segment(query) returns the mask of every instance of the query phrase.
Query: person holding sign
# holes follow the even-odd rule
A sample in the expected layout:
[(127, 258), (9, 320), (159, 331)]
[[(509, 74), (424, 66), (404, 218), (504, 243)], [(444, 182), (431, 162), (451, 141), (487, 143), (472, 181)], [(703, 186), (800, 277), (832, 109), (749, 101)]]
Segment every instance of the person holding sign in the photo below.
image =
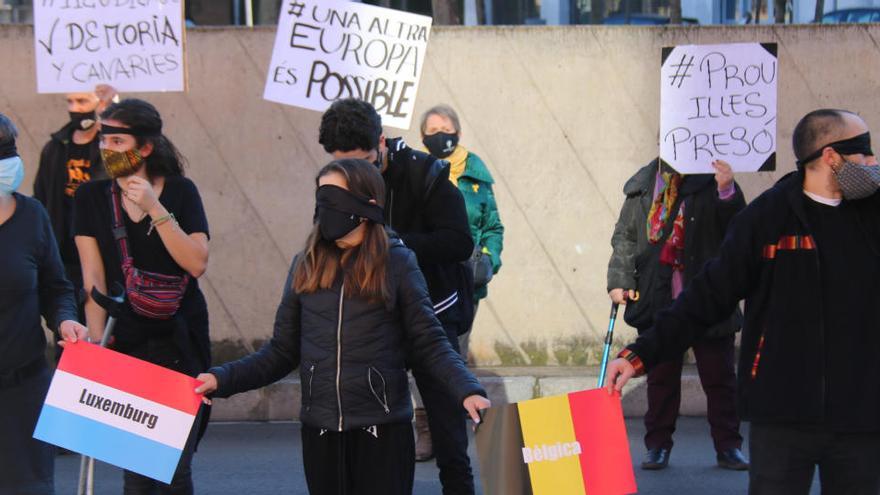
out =
[(16, 148), (17, 128), (5, 115), (0, 114), (0, 295), (0, 402), (2, 409), (0, 416), (0, 493), (22, 495), (54, 495), (54, 447), (31, 438), (51, 379), (51, 371), (45, 360), (46, 339), (41, 324), (41, 316), (45, 318), (48, 327), (67, 341), (73, 342), (87, 337), (87, 329), (78, 322), (73, 287), (66, 277), (48, 214), (39, 202), (16, 192), (24, 177), (24, 166)]
[(43, 204), (49, 215), (67, 277), (74, 285), (77, 296), (80, 320), (84, 319), (82, 288), (82, 272), (73, 236), (73, 210), (74, 196), (79, 186), (88, 181), (106, 178), (106, 174), (100, 164), (100, 155), (98, 139), (99, 125), (97, 115), (118, 97), (115, 89), (107, 85), (98, 85), (93, 92), (66, 94), (69, 122), (52, 135), (42, 150), (33, 189), (35, 198)]
[[(383, 132), (381, 115), (368, 103), (353, 98), (335, 101), (322, 117), (318, 140), (335, 159), (354, 158), (369, 160), (381, 171), (388, 197), (387, 225), (399, 234), (404, 244), (416, 254), (419, 266), (426, 279), (432, 306), (453, 348), (458, 351), (458, 336), (467, 331), (473, 319), (473, 275), (465, 262), (470, 258), (474, 245), (470, 232), (463, 196), (449, 180), (449, 164), (425, 153), (412, 149), (400, 138), (386, 139)], [(412, 372), (425, 407), (444, 494), (466, 495), (474, 493), (473, 477), (467, 452), (468, 441), (466, 424), (457, 400), (449, 395), (445, 386), (417, 364), (413, 363)]]
[[(96, 288), (104, 294), (115, 282), (125, 286), (127, 297), (125, 307), (117, 322), (111, 349), (192, 376), (208, 368), (210, 364), (207, 305), (196, 280), (206, 271), (208, 256), (208, 224), (198, 190), (193, 182), (183, 176), (183, 158), (162, 131), (162, 118), (154, 106), (142, 100), (127, 99), (111, 105), (101, 115), (101, 152), (103, 164), (110, 179), (90, 182), (79, 187), (75, 201), (75, 239), (82, 264), (86, 293)], [(191, 467), (194, 433), (169, 486), (127, 470), (124, 476), (125, 494), (156, 493), (193, 494)], [(100, 340), (107, 314), (90, 296), (85, 306), (88, 328), (93, 340)], [(197, 418), (195, 430), (201, 425)]]
[[(624, 319), (641, 333), (650, 327), (657, 313), (671, 304), (707, 260), (715, 255), (733, 216), (745, 206), (744, 195), (735, 182), (730, 166), (721, 160), (711, 163), (717, 172), (714, 176), (707, 174), (681, 175), (659, 159), (655, 159), (636, 173), (624, 186), (625, 201), (611, 240), (613, 251), (607, 273), (609, 295), (615, 304), (627, 304)], [(735, 404), (736, 380), (734, 365), (734, 337), (740, 326), (741, 315), (733, 309), (726, 319), (711, 327), (702, 338), (692, 346), (697, 363), (700, 379), (707, 396), (709, 421), (719, 467), (744, 471), (749, 466), (740, 451), (742, 443)], [(659, 364), (650, 371), (647, 382), (648, 410), (644, 418), (646, 430), (645, 441), (647, 451), (642, 469), (662, 469), (667, 466), (673, 444), (672, 436), (679, 413), (683, 354), (676, 359)]]
[(385, 187), (379, 171), (367, 160), (345, 159), (331, 162), (318, 173), (315, 224), (302, 252), (293, 259), (271, 339), (258, 353), (213, 369), (197, 378), (205, 383), (195, 391), (222, 397), (269, 385), (299, 367), (302, 386), (302, 439), (304, 466), (309, 492), (316, 495), (411, 495), (414, 479), (414, 444), (411, 426), (412, 412), (406, 368), (407, 362), (423, 367), (478, 424), (480, 411), (490, 406), (486, 393), (450, 344), (434, 313), (425, 282), (413, 252), (394, 234), (386, 229)]
[(727, 318), (742, 298), (746, 300), (738, 379), (738, 402), (744, 419), (750, 421), (750, 495), (808, 495), (817, 465), (823, 494), (876, 495), (880, 490), (880, 362), (873, 357), (880, 354), (880, 228), (880, 168), (872, 150), (869, 129), (860, 116), (845, 110), (823, 109), (808, 113), (793, 130), (793, 146), (798, 168), (752, 202), (732, 222), (718, 255), (702, 268), (668, 311), (661, 312), (650, 326), (607, 367), (607, 391), (620, 391), (628, 380), (675, 358), (706, 335), (710, 326)]

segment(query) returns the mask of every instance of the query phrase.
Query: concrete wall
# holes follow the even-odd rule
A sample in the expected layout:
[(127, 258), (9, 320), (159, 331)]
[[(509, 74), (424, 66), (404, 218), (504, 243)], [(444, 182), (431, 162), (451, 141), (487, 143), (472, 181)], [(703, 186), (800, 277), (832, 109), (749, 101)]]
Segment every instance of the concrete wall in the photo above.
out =
[[(750, 198), (769, 186), (794, 163), (787, 144), (797, 119), (812, 108), (832, 106), (859, 110), (874, 127), (878, 124), (877, 82), (880, 78), (880, 26), (837, 26), (658, 28), (598, 27), (435, 29), (418, 97), (419, 112), (438, 102), (450, 103), (462, 113), (464, 144), (486, 159), (497, 181), (496, 192), (506, 230), (504, 265), (478, 315), (472, 347), (481, 364), (595, 364), (607, 322), (609, 302), (604, 288), (611, 232), (622, 200), (621, 185), (636, 169), (656, 155), (660, 48), (673, 44), (771, 40), (780, 43), (779, 172), (738, 176)], [(190, 159), (189, 174), (200, 187), (212, 227), (210, 268), (201, 281), (211, 309), (212, 333), (220, 359), (251, 349), (268, 336), (288, 263), (305, 239), (313, 209), (313, 176), (329, 158), (316, 143), (320, 114), (265, 102), (261, 98), (274, 33), (272, 29), (229, 29), (194, 29), (189, 36), (189, 93), (145, 95), (163, 111), (167, 133)], [(0, 27), (0, 66), (5, 68), (0, 91), (0, 111), (11, 115), (21, 128), (20, 147), (28, 165), (27, 194), (36, 168), (39, 148), (66, 117), (61, 95), (35, 95), (32, 28), (19, 26)], [(619, 343), (631, 337), (633, 332), (620, 326)], [(418, 143), (416, 131), (404, 135)]]

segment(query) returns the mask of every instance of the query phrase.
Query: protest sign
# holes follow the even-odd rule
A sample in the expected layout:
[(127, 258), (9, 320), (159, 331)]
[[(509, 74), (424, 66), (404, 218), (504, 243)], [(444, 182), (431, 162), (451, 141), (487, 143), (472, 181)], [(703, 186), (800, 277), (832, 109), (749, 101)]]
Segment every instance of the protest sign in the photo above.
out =
[(185, 91), (185, 78), (183, 0), (34, 0), (34, 29), (38, 93), (91, 92), (98, 84), (108, 84), (122, 92)]
[(736, 173), (775, 170), (777, 98), (777, 44), (741, 43), (720, 45), (687, 45), (663, 49), (661, 72), (661, 101), (660, 158), (680, 173), (715, 173), (711, 163), (719, 159), (728, 162)]
[(484, 495), (623, 495), (637, 492), (619, 395), (611, 397), (604, 388), (492, 407), (488, 410), (476, 433), (476, 439)]
[(200, 382), (189, 376), (85, 342), (80, 342), (66, 347), (52, 381), (33, 436), (38, 439), (166, 483), (171, 481), (201, 404), (201, 397), (193, 392)]
[(264, 94), (266, 100), (323, 112), (337, 99), (353, 97), (371, 103), (382, 117), (384, 125), (405, 129), (410, 126), (432, 22), (429, 17), (342, 0), (284, 0), (282, 4), (272, 59), (269, 68)]

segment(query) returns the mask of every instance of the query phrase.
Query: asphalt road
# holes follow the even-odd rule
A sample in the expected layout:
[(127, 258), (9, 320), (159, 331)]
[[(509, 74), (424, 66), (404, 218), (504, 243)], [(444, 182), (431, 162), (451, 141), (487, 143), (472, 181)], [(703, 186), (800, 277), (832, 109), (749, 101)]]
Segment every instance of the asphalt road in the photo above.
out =
[[(306, 495), (299, 438), (299, 425), (295, 423), (216, 423), (211, 425), (195, 458), (193, 470), (197, 494), (292, 495)], [(716, 467), (714, 453), (705, 418), (681, 418), (675, 437), (676, 443), (669, 466), (665, 471), (649, 472), (635, 468), (639, 493), (655, 495), (741, 495), (746, 493), (747, 473), (726, 471)], [(79, 457), (68, 455), (58, 457), (56, 468), (56, 486), (58, 495), (76, 494)], [(95, 495), (121, 495), (121, 470), (99, 462), (97, 471)], [(441, 495), (440, 486), (433, 463), (419, 463), (417, 467), (414, 494), (419, 495)], [(640, 420), (627, 420), (631, 450), (636, 467), (643, 453), (642, 438), (643, 428)], [(812, 495), (819, 493), (815, 480)]]

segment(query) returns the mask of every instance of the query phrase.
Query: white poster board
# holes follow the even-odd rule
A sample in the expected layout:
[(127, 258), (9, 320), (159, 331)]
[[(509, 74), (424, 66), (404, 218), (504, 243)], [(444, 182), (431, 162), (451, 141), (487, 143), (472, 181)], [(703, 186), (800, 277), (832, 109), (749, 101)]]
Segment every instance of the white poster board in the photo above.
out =
[(336, 100), (351, 97), (370, 102), (380, 114), (384, 125), (408, 130), (412, 118), (432, 22), (430, 17), (341, 0), (286, 0), (282, 3), (275, 43), (263, 99), (323, 112)]
[(183, 0), (34, 0), (34, 30), (38, 93), (91, 92), (98, 84), (109, 84), (121, 92), (185, 91), (185, 77)]
[(661, 101), (660, 158), (680, 173), (715, 173), (711, 163), (718, 159), (728, 162), (736, 173), (775, 170), (778, 63), (777, 65), (776, 44), (741, 43), (718, 45), (687, 45), (664, 49), (661, 70)]

